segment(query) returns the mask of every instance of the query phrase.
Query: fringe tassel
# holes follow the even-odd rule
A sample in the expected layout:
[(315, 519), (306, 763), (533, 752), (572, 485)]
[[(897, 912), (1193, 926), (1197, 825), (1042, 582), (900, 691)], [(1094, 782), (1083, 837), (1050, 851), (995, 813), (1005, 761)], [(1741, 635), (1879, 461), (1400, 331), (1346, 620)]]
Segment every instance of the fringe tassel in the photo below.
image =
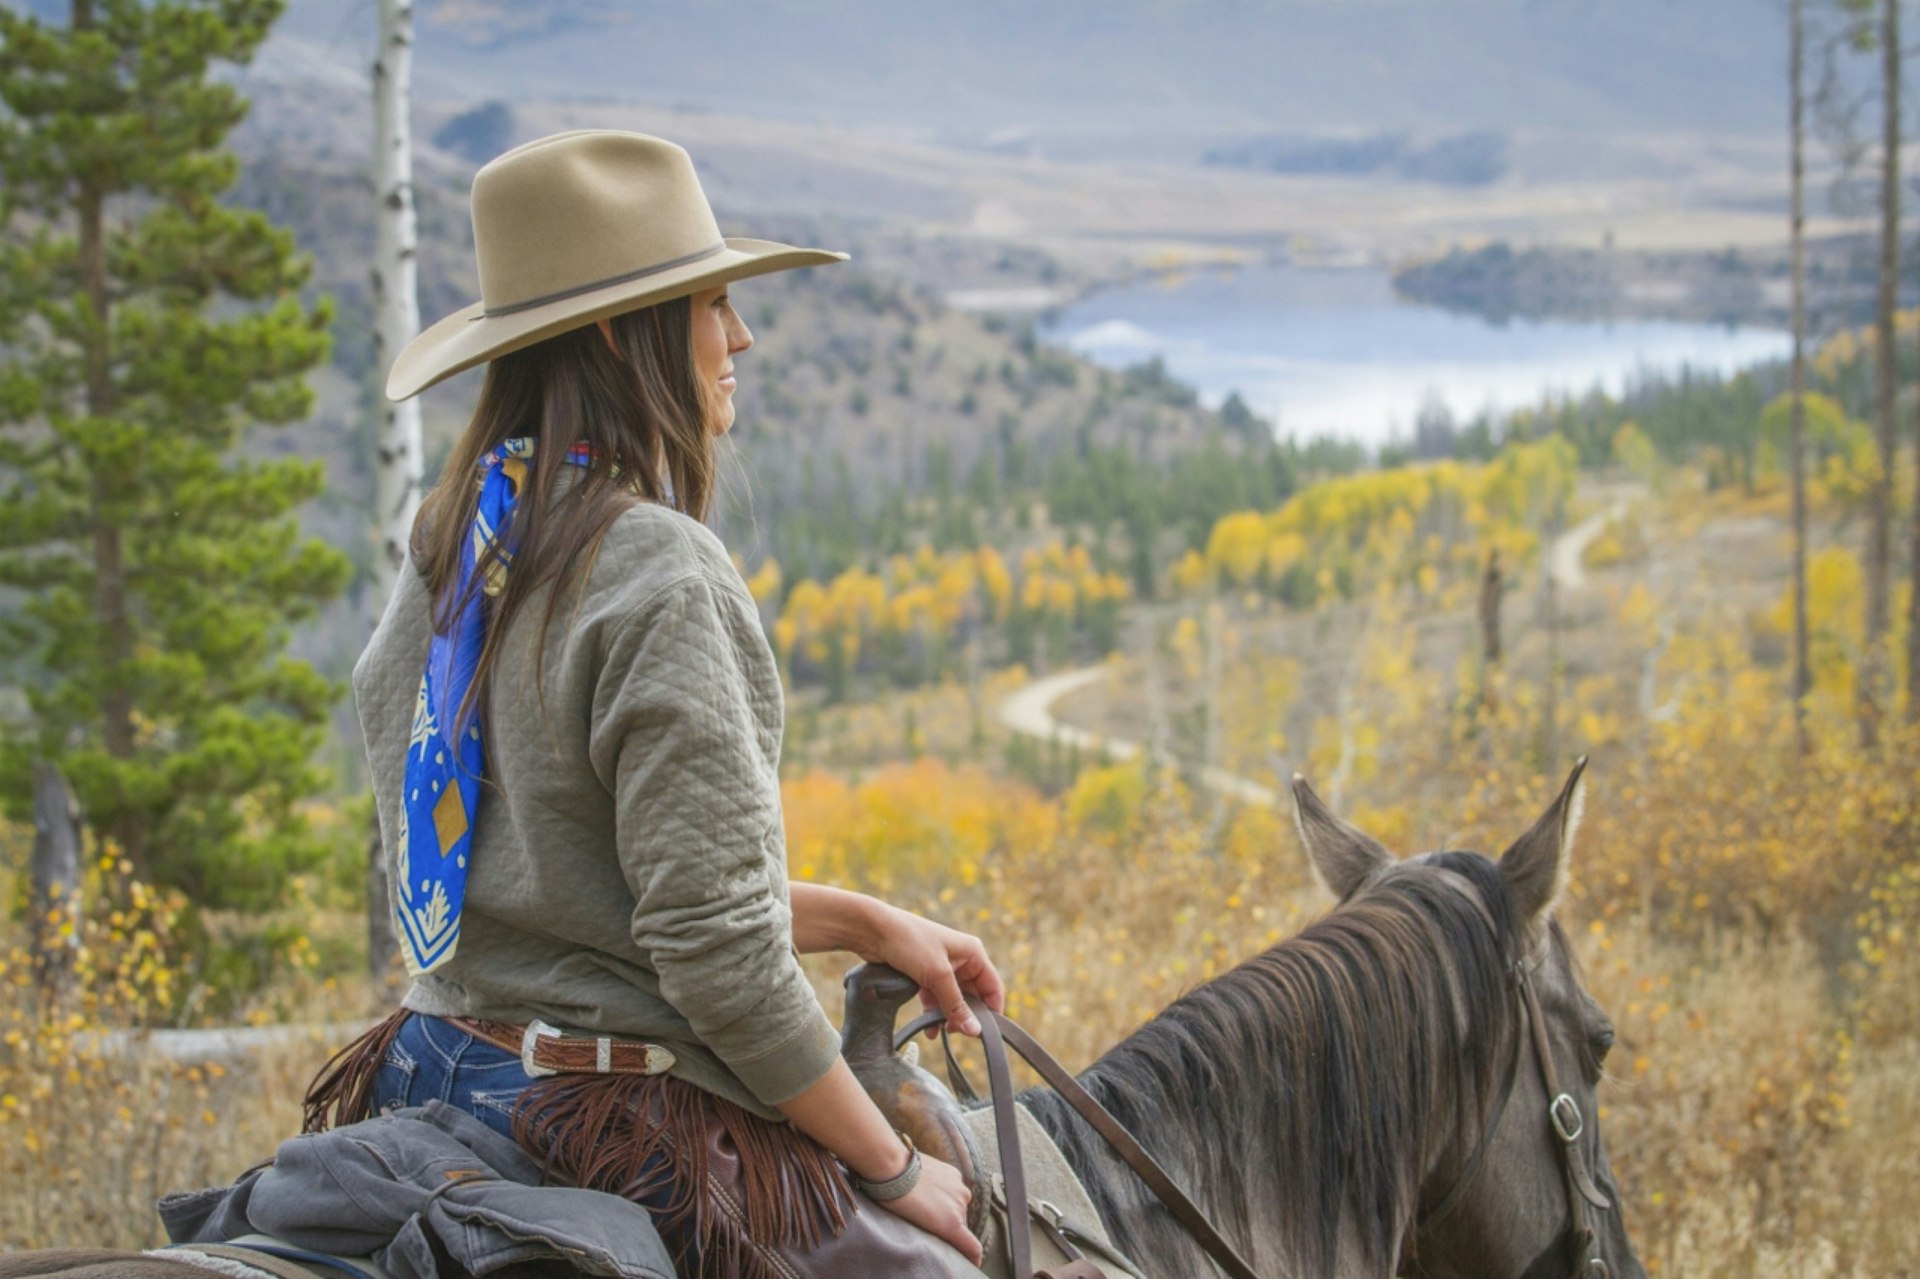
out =
[[(546, 1162), (548, 1178), (641, 1201), (666, 1189), (665, 1204), (648, 1204), (681, 1272), (726, 1275), (754, 1279), (781, 1279), (762, 1248), (812, 1249), (826, 1234), (839, 1235), (857, 1206), (843, 1172), (829, 1153), (789, 1126), (770, 1123), (727, 1101), (670, 1076), (568, 1074), (541, 1079), (521, 1093), (514, 1110), (515, 1139)], [(711, 1155), (717, 1152), (739, 1162), (739, 1213), (725, 1211), (713, 1200), (730, 1197), (727, 1187), (709, 1181)]]
[(373, 1026), (334, 1055), (315, 1076), (304, 1097), (302, 1133), (316, 1133), (372, 1117), (371, 1093), (375, 1077), (385, 1060), (390, 1045), (411, 1012), (403, 1007)]

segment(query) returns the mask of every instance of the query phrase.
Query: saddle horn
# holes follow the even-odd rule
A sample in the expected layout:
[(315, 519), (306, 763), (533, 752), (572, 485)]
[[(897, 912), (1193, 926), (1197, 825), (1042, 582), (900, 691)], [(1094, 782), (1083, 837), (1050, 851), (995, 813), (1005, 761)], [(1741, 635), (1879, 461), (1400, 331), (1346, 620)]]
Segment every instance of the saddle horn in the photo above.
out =
[(984, 1237), (992, 1206), (992, 1187), (981, 1183), (981, 1160), (955, 1094), (930, 1073), (894, 1049), (894, 1030), (899, 1008), (919, 992), (917, 982), (885, 964), (864, 963), (851, 969), (844, 980), (846, 999), (841, 1035), (842, 1056), (889, 1123), (912, 1139), (918, 1149), (957, 1167), (972, 1194), (967, 1222), (976, 1237)]

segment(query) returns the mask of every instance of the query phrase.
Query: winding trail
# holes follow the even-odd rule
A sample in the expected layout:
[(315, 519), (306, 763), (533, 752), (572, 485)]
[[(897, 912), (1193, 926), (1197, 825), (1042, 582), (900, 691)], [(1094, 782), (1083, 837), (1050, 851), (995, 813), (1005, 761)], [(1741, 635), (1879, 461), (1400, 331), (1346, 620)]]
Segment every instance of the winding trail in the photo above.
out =
[(1140, 750), (1139, 743), (1102, 737), (1061, 722), (1051, 712), (1052, 704), (1070, 692), (1105, 679), (1110, 668), (1104, 663), (1039, 678), (1015, 691), (1001, 702), (998, 713), (1001, 724), (1015, 733), (1044, 740), (1057, 738), (1061, 744), (1087, 750), (1102, 749), (1117, 758), (1130, 758)]
[[(1088, 751), (1100, 750), (1117, 759), (1131, 758), (1142, 751), (1140, 742), (1102, 736), (1063, 722), (1053, 715), (1052, 706), (1065, 695), (1106, 679), (1114, 668), (1106, 662), (1042, 677), (1009, 694), (1000, 704), (997, 715), (1002, 725), (1014, 733), (1044, 741), (1053, 740)], [(1606, 508), (1559, 534), (1547, 550), (1546, 567), (1558, 590), (1579, 590), (1587, 584), (1583, 561), (1587, 548), (1601, 535), (1609, 521), (1625, 513), (1628, 503), (1619, 497)], [(1251, 804), (1273, 806), (1280, 800), (1273, 788), (1210, 766), (1199, 769), (1198, 780), (1210, 789)]]
[(1626, 512), (1628, 504), (1625, 498), (1616, 498), (1604, 511), (1589, 517), (1557, 537), (1548, 551), (1548, 568), (1557, 587), (1563, 590), (1578, 590), (1587, 583), (1583, 561), (1586, 550), (1602, 533), (1609, 521), (1619, 518)]

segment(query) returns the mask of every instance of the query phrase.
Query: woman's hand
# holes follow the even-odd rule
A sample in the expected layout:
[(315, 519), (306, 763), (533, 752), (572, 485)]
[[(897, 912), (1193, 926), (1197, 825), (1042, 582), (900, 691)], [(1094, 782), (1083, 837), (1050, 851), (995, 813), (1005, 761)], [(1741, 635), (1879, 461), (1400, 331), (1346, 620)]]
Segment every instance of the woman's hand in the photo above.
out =
[(1004, 1010), (1004, 986), (980, 939), (861, 894), (817, 884), (797, 882), (790, 885), (795, 947), (802, 953), (844, 949), (870, 962), (886, 963), (916, 981), (924, 1009), (944, 1011), (951, 1030), (977, 1036), (981, 1031), (962, 993), (972, 989), (995, 1013)]
[[(836, 1155), (854, 1176), (874, 1183), (890, 1180), (905, 1171), (906, 1155), (902, 1141), (865, 1092), (843, 1058), (836, 1058), (825, 1075), (801, 1093), (776, 1105), (795, 1127)], [(969, 1232), (965, 1218), (971, 1197), (959, 1172), (951, 1165), (923, 1153), (921, 1175), (912, 1192), (879, 1205), (946, 1241), (977, 1265), (982, 1255), (981, 1243)]]
[[(977, 1019), (968, 1007), (963, 992), (970, 990), (977, 994), (989, 1009), (999, 1013), (1004, 1007), (1004, 989), (998, 973), (979, 938), (881, 902), (870, 950), (856, 949), (863, 959), (884, 963), (913, 979), (920, 986), (920, 999), (924, 1009), (944, 1011), (949, 1030), (975, 1036), (981, 1034)], [(928, 1031), (929, 1038), (937, 1032), (937, 1026)]]
[(977, 1267), (984, 1256), (982, 1244), (969, 1230), (966, 1218), (971, 1196), (958, 1168), (932, 1156), (921, 1154), (922, 1173), (913, 1190), (900, 1198), (878, 1204), (924, 1230), (946, 1241)]

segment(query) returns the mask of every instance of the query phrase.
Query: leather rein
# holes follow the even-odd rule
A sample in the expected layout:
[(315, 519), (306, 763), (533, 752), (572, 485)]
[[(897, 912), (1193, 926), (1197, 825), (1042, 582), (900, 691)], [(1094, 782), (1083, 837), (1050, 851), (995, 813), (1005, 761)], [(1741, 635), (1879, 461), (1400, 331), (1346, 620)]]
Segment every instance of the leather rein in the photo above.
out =
[[(1032, 1277), (1030, 1220), (1006, 1049), (1010, 1045), (1125, 1161), (1230, 1279), (1258, 1279), (1257, 1274), (1137, 1139), (1022, 1027), (968, 995), (968, 1002), (981, 1026), (1007, 1202), (1010, 1258), (1015, 1279)], [(1519, 1018), (1527, 1024), (1548, 1102), (1547, 1118), (1559, 1157), (1570, 1213), (1566, 1237), (1571, 1279), (1611, 1279), (1589, 1208), (1610, 1211), (1613, 1203), (1597, 1188), (1576, 1147), (1585, 1130), (1585, 1118), (1575, 1098), (1562, 1088), (1539, 1001), (1525, 961), (1512, 968)], [(1415, 1233), (1437, 1225), (1459, 1205), (1476, 1178), (1516, 1090), (1528, 1036), (1515, 1033), (1515, 1050), (1493, 1113), (1462, 1170), (1439, 1201), (1419, 1214)], [(896, 1052), (922, 1031), (938, 1027), (950, 1083), (958, 1098), (971, 1104), (981, 1100), (952, 1051), (943, 1011), (924, 1012), (893, 1036)], [(1491, 928), (1493, 917), (1476, 893), (1465, 890)]]
[[(1010, 1045), (1124, 1160), (1231, 1279), (1259, 1279), (1256, 1273), (1146, 1149), (1058, 1060), (1017, 1024), (970, 995), (966, 999), (981, 1027), (1006, 1196), (1011, 1271), (1015, 1279), (1032, 1277), (1030, 1220), (1006, 1048)], [(896, 1052), (922, 1031), (939, 1026), (950, 1084), (961, 1101), (974, 1103), (980, 1099), (953, 1053), (943, 1011), (932, 1010), (915, 1019), (893, 1036)]]

